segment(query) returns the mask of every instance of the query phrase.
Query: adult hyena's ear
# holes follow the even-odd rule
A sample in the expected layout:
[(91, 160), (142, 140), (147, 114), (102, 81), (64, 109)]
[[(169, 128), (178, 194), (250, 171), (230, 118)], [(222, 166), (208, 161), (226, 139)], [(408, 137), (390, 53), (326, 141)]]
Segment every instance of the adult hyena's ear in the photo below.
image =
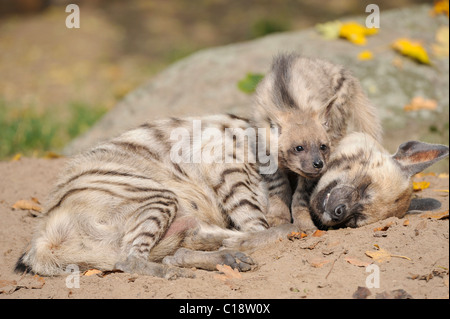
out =
[(432, 211), (440, 208), (443, 205), (438, 200), (431, 198), (413, 198), (410, 203), (410, 205), (408, 209), (407, 214), (415, 214), (422, 213), (425, 211)]
[(449, 155), (449, 147), (444, 145), (431, 144), (415, 141), (410, 141), (400, 145), (396, 153), (392, 157), (399, 165), (404, 172), (409, 176), (419, 173), (433, 164)]

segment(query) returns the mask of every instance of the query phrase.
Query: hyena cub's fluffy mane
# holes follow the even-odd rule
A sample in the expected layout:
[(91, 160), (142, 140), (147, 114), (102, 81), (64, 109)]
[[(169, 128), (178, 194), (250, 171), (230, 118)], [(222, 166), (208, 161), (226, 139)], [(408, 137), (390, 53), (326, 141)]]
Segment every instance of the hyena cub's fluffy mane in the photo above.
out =
[[(449, 150), (448, 146), (412, 141), (401, 144), (395, 155), (390, 155), (383, 147), (367, 134), (359, 133), (352, 133), (343, 139), (330, 157), (329, 166), (327, 171), (320, 180), (311, 197), (311, 209), (312, 217), (320, 228), (335, 227), (357, 227), (378, 221), (393, 216), (402, 218), (411, 207), (411, 197), (413, 190), (410, 177), (449, 155)], [(421, 210), (431, 210), (436, 203), (429, 199), (422, 199)]]
[(346, 69), (323, 60), (306, 58), (293, 54), (282, 54), (275, 57), (270, 71), (257, 88), (254, 119), (258, 127), (277, 127), (279, 135), (278, 144), (279, 169), (276, 174), (265, 176), (269, 185), (270, 203), (268, 219), (271, 226), (292, 222), (304, 230), (315, 227), (310, 223), (308, 208), (308, 195), (317, 180), (328, 168), (328, 159), (335, 147), (351, 128), (357, 131), (364, 132), (381, 142), (381, 126), (375, 110), (364, 93), (358, 80)]

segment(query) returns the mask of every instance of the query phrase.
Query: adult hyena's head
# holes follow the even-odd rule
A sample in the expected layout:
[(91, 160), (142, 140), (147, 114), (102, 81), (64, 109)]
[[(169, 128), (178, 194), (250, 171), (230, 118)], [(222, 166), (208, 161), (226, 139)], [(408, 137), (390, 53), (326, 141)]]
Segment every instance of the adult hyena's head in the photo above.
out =
[(331, 155), (327, 171), (322, 177), (312, 195), (310, 203), (313, 219), (323, 227), (357, 227), (390, 217), (395, 216), (400, 218), (404, 216), (410, 206), (412, 190), (411, 177), (449, 154), (449, 147), (442, 145), (429, 144), (415, 141), (406, 142), (400, 145), (395, 155), (388, 154), (380, 145), (367, 135), (362, 133), (352, 133), (342, 140), (335, 152)]

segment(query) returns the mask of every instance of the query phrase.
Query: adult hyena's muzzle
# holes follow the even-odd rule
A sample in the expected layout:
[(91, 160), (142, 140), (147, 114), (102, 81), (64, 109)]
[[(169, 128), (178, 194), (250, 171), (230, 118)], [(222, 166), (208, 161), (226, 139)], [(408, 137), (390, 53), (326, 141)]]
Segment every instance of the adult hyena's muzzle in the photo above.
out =
[(321, 214), (319, 214), (320, 219), (323, 225), (328, 226), (334, 226), (346, 222), (351, 216), (358, 198), (358, 192), (354, 187), (345, 185), (336, 187), (327, 192), (322, 195), (322, 205)]

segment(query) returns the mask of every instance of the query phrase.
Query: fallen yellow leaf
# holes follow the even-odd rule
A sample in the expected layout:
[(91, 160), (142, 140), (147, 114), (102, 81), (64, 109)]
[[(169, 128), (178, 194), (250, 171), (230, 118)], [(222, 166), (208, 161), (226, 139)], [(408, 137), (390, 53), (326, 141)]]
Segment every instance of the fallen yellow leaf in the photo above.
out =
[(63, 156), (54, 152), (50, 151), (46, 153), (43, 157), (43, 158), (48, 159), (54, 159), (63, 157)]
[(28, 210), (33, 210), (39, 212), (43, 211), (42, 210), (42, 209), (35, 201), (31, 200), (18, 200), (12, 207), (13, 209)]
[(287, 238), (290, 240), (297, 239), (301, 239), (308, 236), (306, 235), (308, 234), (301, 232), (290, 232), (292, 233), (288, 234)]
[(85, 276), (90, 276), (98, 274), (101, 274), (102, 272), (101, 270), (95, 269), (90, 269), (86, 271), (82, 274)]
[(312, 237), (320, 237), (326, 234), (326, 231), (318, 230), (316, 230), (312, 235)]
[(442, 26), (437, 30), (435, 38), (436, 42), (436, 43), (432, 44), (432, 50), (434, 55), (438, 57), (444, 58), (449, 56), (449, 27), (447, 26)]
[(309, 261), (309, 262), (312, 266), (316, 268), (320, 268), (327, 264), (331, 262), (331, 260), (324, 259), (318, 258), (316, 258)]
[(405, 256), (397, 255), (392, 254), (376, 245), (373, 245), (379, 250), (373, 251), (366, 251), (365, 254), (373, 259), (377, 262), (382, 263), (391, 259), (391, 257), (403, 258), (404, 259), (411, 260), (410, 258)]
[(391, 258), (391, 254), (383, 249), (380, 248), (378, 251), (366, 251), (365, 254), (373, 259), (377, 262), (381, 263), (387, 261), (389, 261)]
[(347, 256), (349, 257), (345, 257), (344, 260), (353, 265), (359, 267), (366, 267), (371, 264), (371, 263), (359, 260), (359, 259), (353, 257)]
[(391, 45), (394, 49), (404, 55), (412, 58), (422, 63), (426, 64), (430, 64), (430, 61), (427, 52), (423, 47), (420, 42), (411, 40), (406, 38), (399, 38)]
[(420, 215), (421, 218), (435, 219), (439, 220), (449, 218), (449, 210), (437, 213), (433, 212), (430, 211)]
[(225, 281), (229, 279), (240, 279), (242, 276), (240, 272), (236, 269), (234, 269), (227, 265), (223, 265), (217, 264), (216, 267), (217, 270), (223, 273), (223, 275), (215, 275), (215, 278)]
[(370, 60), (373, 59), (373, 53), (371, 51), (367, 50), (363, 51), (358, 54), (358, 59), (362, 61), (366, 60)]
[(367, 41), (366, 36), (372, 35), (377, 33), (379, 29), (373, 28), (367, 28), (355, 22), (349, 22), (347, 23), (343, 23), (340, 28), (339, 32), (339, 36), (348, 40), (353, 43), (357, 45), (365, 45)]
[(11, 161), (17, 161), (21, 159), (22, 155), (22, 153), (18, 153), (16, 154), (15, 154), (13, 158), (12, 157)]
[(438, 0), (440, 1), (436, 1), (431, 12), (432, 16), (433, 15), (445, 14), (448, 18), (449, 16), (449, 0)]
[(413, 182), (413, 190), (416, 191), (420, 191), (426, 189), (430, 186), (430, 182), (423, 181), (421, 182)]
[(328, 22), (321, 24), (317, 24), (315, 27), (318, 32), (322, 35), (322, 37), (328, 40), (337, 39), (339, 36), (340, 30), (342, 23), (343, 22), (337, 21), (331, 21), (333, 22)]
[(428, 99), (428, 100), (423, 98), (419, 96), (412, 99), (410, 103), (404, 106), (404, 111), (408, 111), (427, 110), (436, 110), (437, 106), (437, 102), (436, 100)]
[(390, 222), (389, 222), (383, 226), (378, 227), (373, 229), (374, 232), (379, 231), (386, 231), (388, 230), (390, 226), (394, 225), (395, 223), (396, 222), (392, 221)]

